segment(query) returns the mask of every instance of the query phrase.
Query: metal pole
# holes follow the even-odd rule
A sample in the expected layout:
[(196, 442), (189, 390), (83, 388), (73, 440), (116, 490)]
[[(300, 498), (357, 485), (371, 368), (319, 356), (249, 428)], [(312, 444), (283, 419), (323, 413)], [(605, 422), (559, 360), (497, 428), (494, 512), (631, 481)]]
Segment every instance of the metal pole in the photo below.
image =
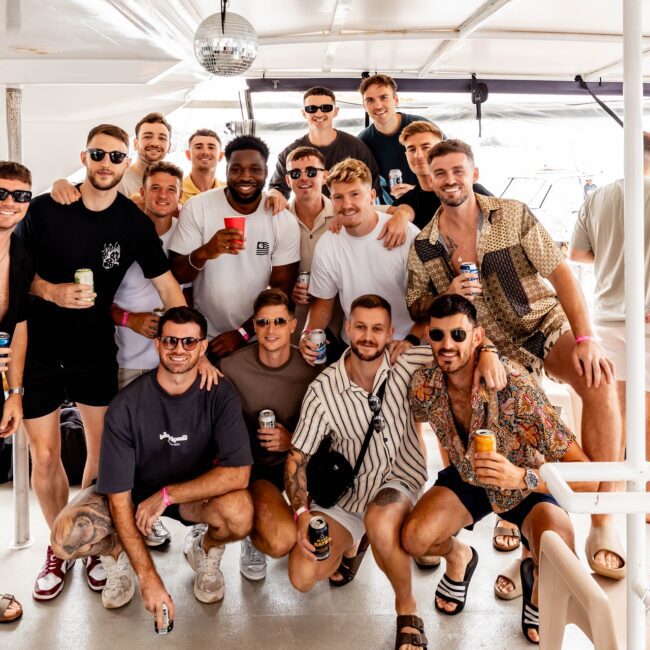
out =
[[(641, 0), (623, 0), (624, 94), (624, 176), (625, 182), (624, 197), (626, 328), (626, 419), (627, 461), (635, 471), (635, 478), (628, 482), (628, 491), (641, 492), (645, 490), (645, 371), (642, 352), (645, 347), (645, 303), (644, 280), (645, 276), (642, 120), (642, 21)], [(637, 582), (646, 579), (645, 540), (645, 514), (640, 512), (627, 515), (627, 644), (629, 648), (646, 648), (645, 612), (638, 593)]]
[[(12, 454), (13, 460), (14, 529), (14, 543), (9, 547), (14, 550), (30, 547), (34, 540), (30, 537), (29, 506), (29, 471), (28, 448), (25, 430), (22, 424), (14, 436)], [(22, 102), (22, 91), (20, 87), (6, 87), (6, 106), (8, 145), (8, 156), (11, 161), (22, 162), (22, 128), (21, 124)]]

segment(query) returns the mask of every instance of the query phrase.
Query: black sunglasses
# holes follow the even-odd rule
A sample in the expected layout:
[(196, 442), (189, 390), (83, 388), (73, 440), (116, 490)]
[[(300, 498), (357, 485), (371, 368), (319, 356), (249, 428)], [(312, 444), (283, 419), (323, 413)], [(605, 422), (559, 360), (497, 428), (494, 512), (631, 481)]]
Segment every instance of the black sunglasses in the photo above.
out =
[(316, 105), (310, 105), (304, 106), (305, 112), (309, 114), (315, 114), (319, 110), (324, 113), (332, 112), (334, 108), (334, 104), (323, 104), (318, 106)]
[(299, 180), (304, 172), (307, 178), (312, 178), (316, 177), (319, 172), (326, 171), (322, 168), (308, 167), (305, 170), (293, 169), (287, 172), (290, 177), (294, 180)]
[(180, 338), (172, 336), (166, 336), (162, 337), (158, 337), (163, 347), (168, 350), (174, 350), (177, 346), (179, 342), (181, 342), (183, 349), (187, 351), (194, 350), (200, 341), (204, 340), (204, 338), (198, 338), (188, 337)]
[(258, 318), (254, 319), (254, 323), (259, 327), (269, 327), (271, 323), (278, 327), (282, 327), (288, 324), (288, 319), (281, 317), (277, 317), (273, 319), (265, 318)]
[(386, 421), (384, 417), (380, 414), (382, 403), (381, 399), (376, 395), (372, 394), (368, 396), (368, 403), (371, 410), (373, 414), (372, 423), (375, 432), (381, 432), (386, 426)]
[(105, 157), (108, 153), (111, 163), (115, 164), (119, 164), (123, 162), (125, 158), (127, 158), (128, 154), (123, 152), (116, 151), (112, 151), (108, 152), (102, 149), (92, 148), (86, 150), (94, 162), (101, 162)]
[(32, 195), (32, 191), (22, 190), (15, 190), (11, 191), (4, 188), (0, 188), (0, 200), (4, 201), (10, 194), (16, 203), (27, 203), (31, 201)]
[[(454, 341), (459, 343), (465, 341), (468, 333), (465, 329), (457, 328), (449, 331), (451, 336)], [(445, 333), (446, 332), (438, 328), (434, 328), (429, 331), (429, 336), (431, 340), (435, 342), (439, 342), (443, 340)]]

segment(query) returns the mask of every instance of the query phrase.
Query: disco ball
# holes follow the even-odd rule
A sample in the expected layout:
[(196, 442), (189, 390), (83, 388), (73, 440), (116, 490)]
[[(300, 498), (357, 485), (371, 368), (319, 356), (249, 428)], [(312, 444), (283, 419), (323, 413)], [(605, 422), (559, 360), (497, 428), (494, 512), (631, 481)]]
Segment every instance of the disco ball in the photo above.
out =
[(256, 32), (250, 22), (238, 14), (227, 12), (225, 18), (224, 28), (222, 31), (222, 18), (220, 14), (211, 15), (200, 24), (194, 36), (194, 52), (199, 63), (210, 73), (221, 76), (237, 76), (248, 70), (256, 58), (258, 50), (258, 45)]

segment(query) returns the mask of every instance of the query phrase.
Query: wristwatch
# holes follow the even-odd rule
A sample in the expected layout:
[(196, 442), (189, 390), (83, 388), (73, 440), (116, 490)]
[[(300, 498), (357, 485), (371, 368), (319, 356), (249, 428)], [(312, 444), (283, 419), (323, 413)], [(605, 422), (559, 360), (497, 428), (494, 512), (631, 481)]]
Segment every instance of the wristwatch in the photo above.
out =
[(527, 489), (533, 491), (536, 489), (539, 483), (539, 479), (535, 473), (531, 468), (526, 468), (525, 476), (524, 479)]
[(24, 387), (12, 387), (14, 388), (9, 388), (7, 392), (8, 394), (9, 395), (14, 394), (18, 394), (22, 396), (24, 395)]

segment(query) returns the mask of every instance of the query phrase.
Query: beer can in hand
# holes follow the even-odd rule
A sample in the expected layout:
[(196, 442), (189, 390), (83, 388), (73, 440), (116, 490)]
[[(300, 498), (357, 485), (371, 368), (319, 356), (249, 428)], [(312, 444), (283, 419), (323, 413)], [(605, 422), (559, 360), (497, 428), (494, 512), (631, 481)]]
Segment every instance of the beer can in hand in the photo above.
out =
[(309, 286), (310, 278), (310, 272), (308, 271), (302, 271), (298, 274), (296, 283), (301, 285), (305, 285)]
[(276, 419), (275, 415), (273, 411), (269, 409), (265, 409), (260, 411), (258, 417), (258, 422), (259, 428), (267, 428), (271, 429), (276, 427)]
[(330, 554), (330, 540), (328, 526), (327, 522), (324, 517), (316, 516), (311, 519), (308, 526), (308, 537), (310, 542), (315, 548), (315, 556), (318, 561), (326, 560)]
[(154, 628), (156, 633), (162, 635), (167, 634), (173, 630), (173, 621), (170, 621), (169, 610), (165, 602), (162, 606), (163, 618), (163, 625), (159, 628), (157, 624), (157, 618), (154, 619)]
[(475, 452), (497, 452), (496, 438), (495, 434), (491, 430), (485, 429), (478, 429), (474, 435), (475, 445)]
[[(94, 292), (94, 282), (93, 271), (89, 268), (82, 268), (75, 271), (74, 279), (76, 284), (80, 284), (89, 285)], [(94, 303), (94, 298), (86, 298), (82, 300), (89, 302)]]
[(325, 364), (327, 360), (326, 339), (326, 334), (324, 330), (320, 329), (313, 329), (310, 334), (310, 338), (311, 342), (315, 343), (317, 347), (316, 352), (317, 356), (314, 362), (317, 365)]
[(391, 169), (389, 172), (389, 185), (392, 190), (395, 186), (403, 183), (403, 178), (401, 169)]
[(1, 348), (8, 348), (10, 344), (11, 340), (11, 335), (7, 332), (0, 332), (0, 359), (3, 359), (0, 363), (4, 363), (4, 359), (9, 355), (3, 352)]

